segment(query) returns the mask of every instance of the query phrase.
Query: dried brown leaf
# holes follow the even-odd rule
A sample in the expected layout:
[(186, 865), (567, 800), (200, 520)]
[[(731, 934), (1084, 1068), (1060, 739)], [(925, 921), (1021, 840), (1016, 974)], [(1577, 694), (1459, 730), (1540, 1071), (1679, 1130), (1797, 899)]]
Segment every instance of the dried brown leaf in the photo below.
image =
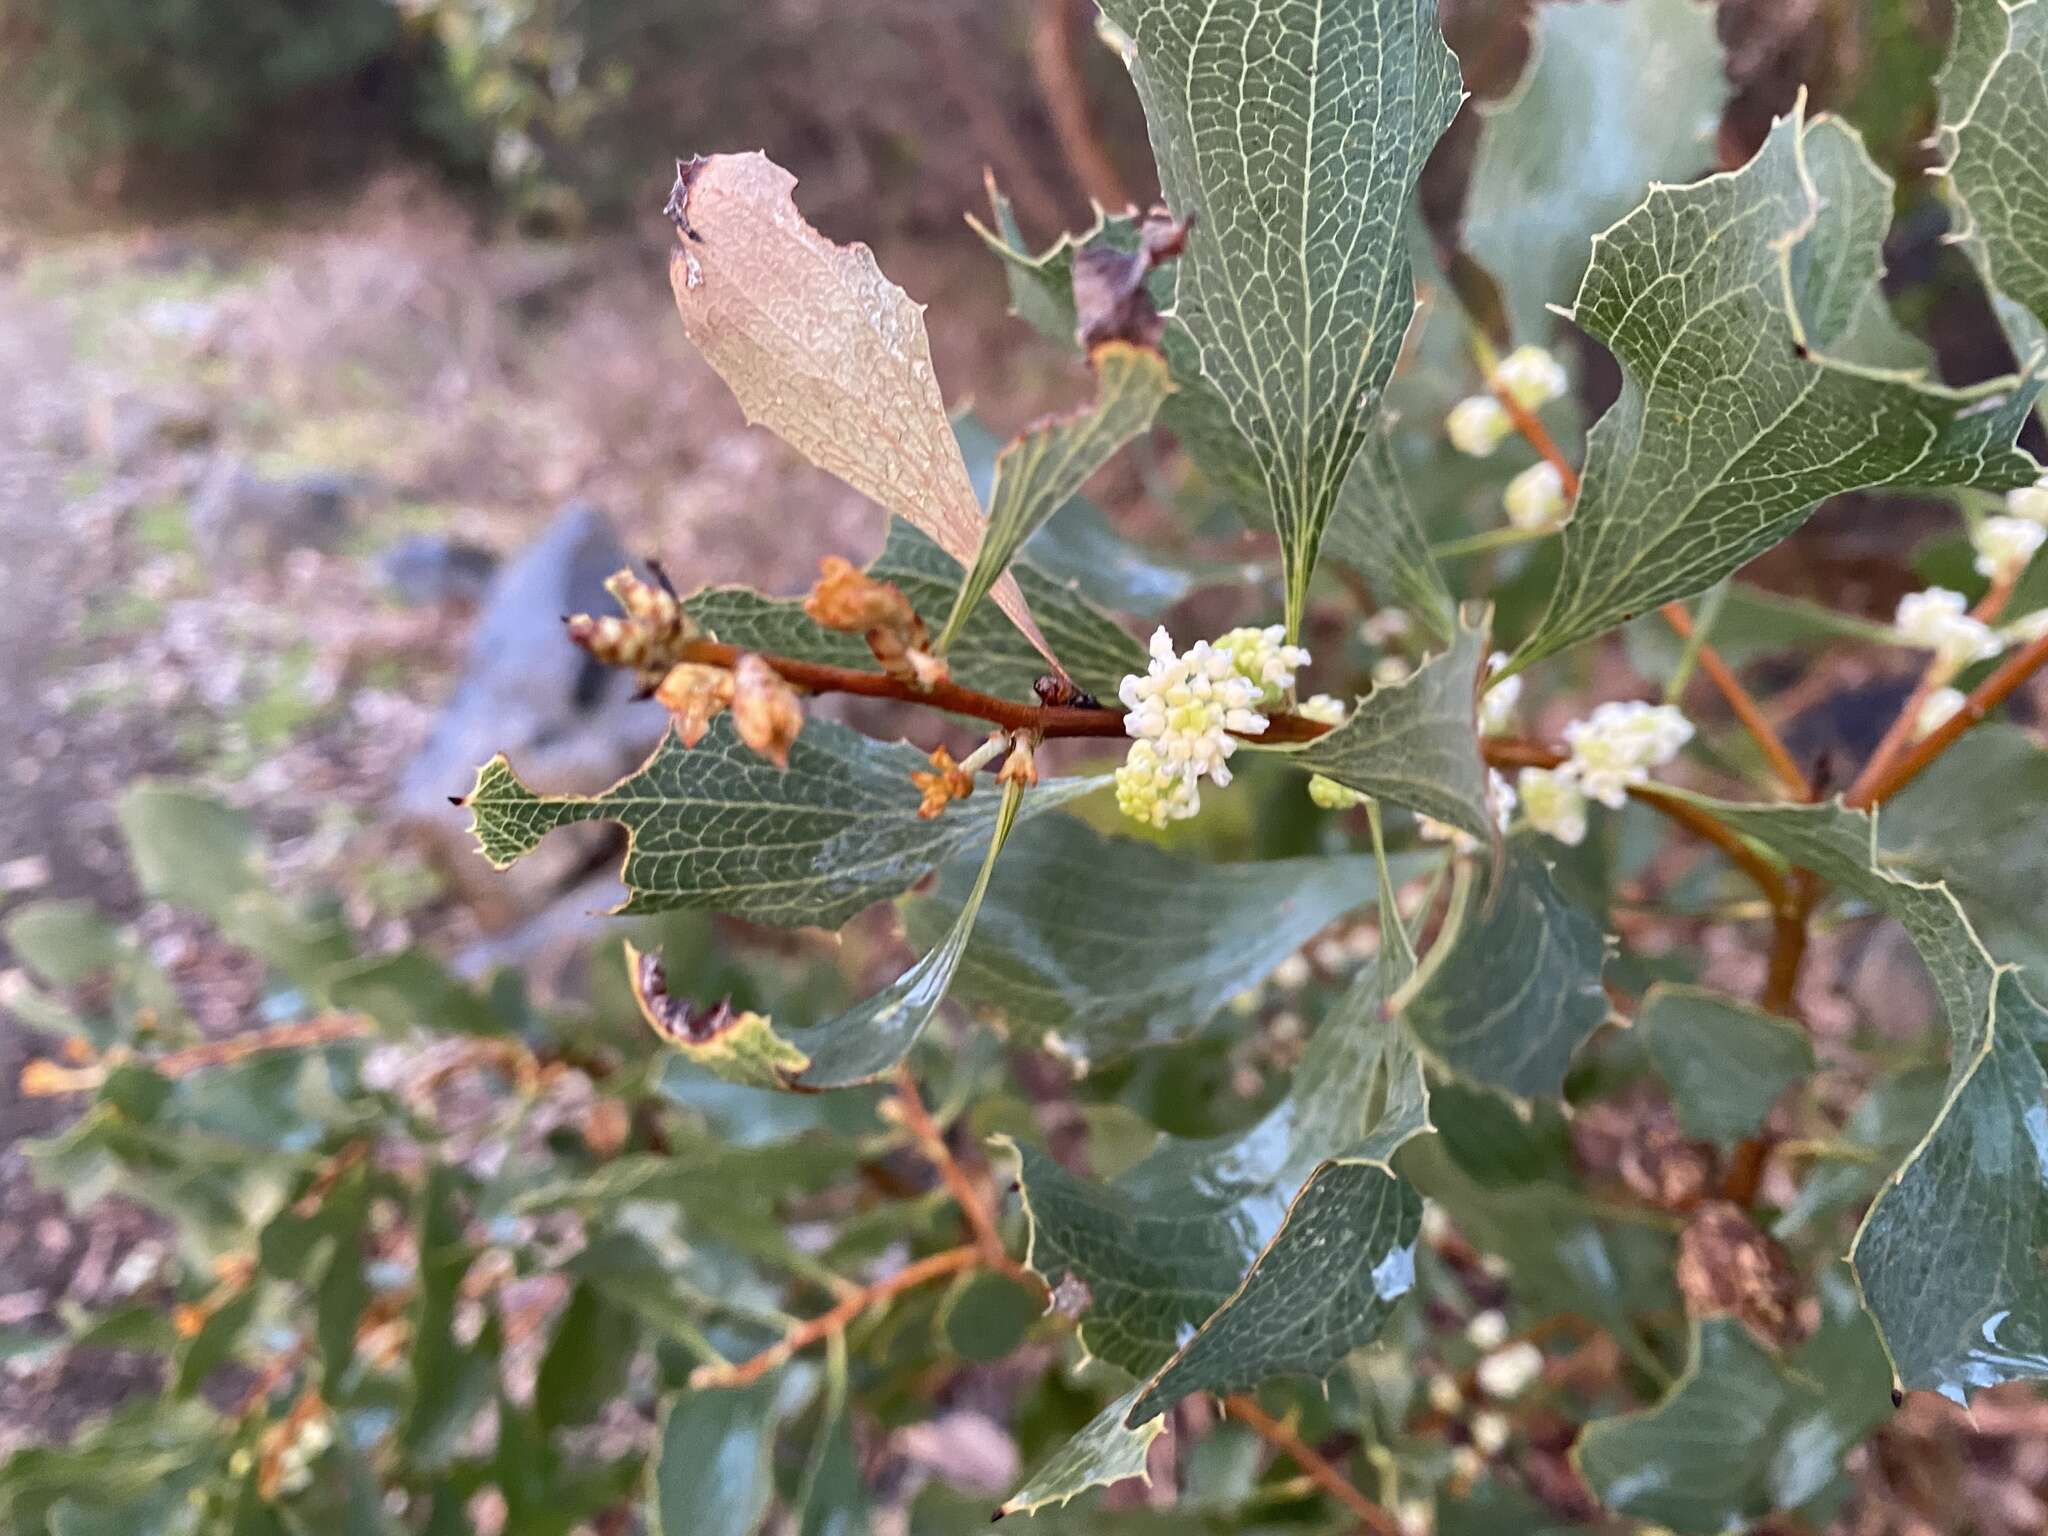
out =
[[(964, 567), (972, 567), (984, 521), (933, 370), (921, 307), (882, 274), (866, 244), (836, 245), (804, 221), (793, 200), (794, 176), (758, 152), (699, 158), (681, 167), (668, 210), (679, 231), (671, 262), (672, 288), (687, 334), (735, 394), (750, 421), (767, 426), (820, 466), (929, 535)], [(993, 591), (998, 603), (1042, 654), (1053, 658), (1013, 578), (1006, 575)]]

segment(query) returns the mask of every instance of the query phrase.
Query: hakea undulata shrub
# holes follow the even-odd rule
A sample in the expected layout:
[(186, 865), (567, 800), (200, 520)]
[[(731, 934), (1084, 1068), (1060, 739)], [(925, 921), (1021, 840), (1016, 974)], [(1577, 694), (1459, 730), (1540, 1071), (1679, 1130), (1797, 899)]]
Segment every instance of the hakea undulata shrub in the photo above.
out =
[[(1894, 185), (1849, 125), (1797, 102), (1738, 165), (1712, 9), (1689, 0), (1536, 5), (1524, 86), (1474, 114), (1463, 220), (1417, 219), (1417, 180), (1464, 94), (1432, 0), (1100, 0), (1148, 117), (1163, 200), (1033, 250), (999, 190), (977, 224), (1061, 404), (1004, 441), (948, 409), (917, 302), (799, 213), (793, 176), (758, 153), (683, 161), (670, 197), (672, 292), (685, 333), (755, 422), (886, 510), (889, 534), (866, 569), (830, 557), (807, 597), (616, 577), (617, 614), (572, 619), (570, 636), (659, 699), (676, 723), (640, 770), (597, 794), (539, 793), (496, 757), (464, 797), (483, 855), (502, 868), (571, 823), (622, 825), (626, 975), (601, 954), (591, 1015), (565, 1025), (508, 984), (476, 992), (414, 953), (337, 962), (330, 933), (278, 911), (246, 847), (203, 868), (184, 829), (137, 853), (146, 880), (268, 953), (267, 1007), (358, 1009), (404, 1037), (445, 1030), (450, 1060), (503, 1095), (468, 1163), (408, 1141), (439, 1074), (380, 1089), (337, 1054), (211, 1098), (133, 1026), (176, 1003), (141, 955), (56, 909), (6, 934), (43, 977), (83, 977), (79, 1049), (23, 1082), (98, 1097), (49, 1160), (65, 1177), (196, 1205), (188, 1237), (226, 1267), (180, 1276), (168, 1410), (118, 1421), (93, 1469), (197, 1467), (191, 1529), (964, 1530), (1036, 1512), (1048, 1530), (1660, 1531), (2038, 1529), (2038, 1504), (1919, 1508), (1899, 1527), (1859, 1487), (1971, 1487), (1982, 1467), (1907, 1477), (1898, 1402), (2048, 1378), (2046, 752), (2018, 701), (2048, 660), (2048, 480), (2029, 452), (2048, 356), (2048, 189), (2048, 6), (1961, 0), (1932, 149), (1939, 174)], [(1842, 492), (1833, 527), (1862, 517), (1911, 573), (1771, 588), (1827, 558), (1752, 564)], [(1899, 288), (1917, 313), (1972, 316), (2010, 372), (1957, 386), (1888, 310)], [(127, 1528), (60, 1504), (45, 1457), (14, 1483), (33, 1530)], [(1883, 263), (1901, 197), (1900, 244), (1945, 226), (1966, 260)], [(1910, 948), (1933, 985), (1862, 985), (1861, 971)], [(506, 1373), (493, 1352), (540, 1337), (540, 1361)], [(221, 1160), (234, 1135), (265, 1140), (248, 1171)], [(1942, 498), (1901, 518), (1882, 498), (1907, 487)], [(9, 977), (9, 1006), (64, 1018)]]

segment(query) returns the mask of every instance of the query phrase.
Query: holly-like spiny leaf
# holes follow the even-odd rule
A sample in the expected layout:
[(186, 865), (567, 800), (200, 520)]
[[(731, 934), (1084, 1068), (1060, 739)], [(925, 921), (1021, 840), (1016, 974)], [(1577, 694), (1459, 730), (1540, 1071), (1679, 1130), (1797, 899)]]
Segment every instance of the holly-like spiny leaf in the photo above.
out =
[(1607, 1508), (1667, 1527), (1683, 1536), (1710, 1536), (1741, 1529), (1777, 1510), (1795, 1509), (1822, 1493), (1839, 1473), (1843, 1457), (1890, 1411), (1884, 1358), (1847, 1276), (1831, 1271), (1822, 1284), (1823, 1321), (1817, 1335), (1786, 1361), (1771, 1353), (1730, 1316), (1695, 1321), (1686, 1373), (1660, 1404), (1642, 1411), (1597, 1421), (1583, 1432), (1572, 1455), (1585, 1480)]
[(1959, 206), (1957, 234), (1993, 288), (2030, 310), (2037, 319), (2048, 320), (2048, 7), (2035, 0), (1959, 0), (1951, 57), (1939, 83), (1941, 120), (1936, 137), (1944, 152), (1946, 182)]
[(1151, 1443), (1166, 1429), (1165, 1419), (1155, 1416), (1133, 1428), (1126, 1421), (1141, 1389), (1134, 1387), (1111, 1402), (1092, 1420), (1027, 1476), (1022, 1486), (1003, 1503), (997, 1516), (1030, 1515), (1053, 1504), (1062, 1506), (1090, 1488), (1109, 1485), (1136, 1477), (1147, 1477), (1147, 1456)]
[(1163, 355), (1149, 347), (1114, 340), (1093, 348), (1089, 360), (1097, 379), (1097, 397), (1089, 404), (1029, 427), (997, 456), (986, 527), (974, 563), (963, 580), (936, 648), (946, 652), (965, 620), (1026, 541), (1036, 534), (1125, 443), (1149, 430), (1162, 402), (1174, 390)]
[[(1037, 1148), (1006, 1142), (1019, 1157), (1022, 1190), (1031, 1230), (1027, 1263), (1051, 1286), (1071, 1275), (1087, 1286), (1091, 1299), (1078, 1324), (1088, 1351), (1138, 1375), (1166, 1369), (1190, 1337), (1238, 1294), (1245, 1277), (1282, 1228), (1302, 1186), (1331, 1160), (1372, 1162), (1383, 1176), (1391, 1147), (1415, 1132), (1405, 1113), (1412, 1100), (1400, 1038), (1384, 1017), (1378, 966), (1362, 971), (1312, 1039), (1287, 1096), (1247, 1133), (1204, 1139), (1167, 1138), (1132, 1170), (1106, 1185), (1074, 1176)], [(1420, 1205), (1410, 1192), (1379, 1212), (1384, 1219), (1354, 1235), (1346, 1263), (1370, 1249), (1366, 1270), (1382, 1270), (1391, 1284), (1401, 1265), (1394, 1252), (1413, 1243)], [(1233, 1322), (1223, 1338), (1245, 1343), (1246, 1357), (1217, 1356), (1212, 1365), (1226, 1375), (1263, 1372), (1264, 1366), (1249, 1352), (1260, 1344), (1262, 1299), (1254, 1299), (1243, 1334)], [(1302, 1355), (1290, 1353), (1274, 1369), (1298, 1369)], [(1389, 1104), (1402, 1123), (1383, 1126), (1382, 1109)], [(1337, 1335), (1319, 1332), (1312, 1354)]]
[(1813, 1045), (1804, 1030), (1791, 1021), (1742, 1004), (1712, 989), (1660, 983), (1645, 994), (1636, 1022), (1652, 1060), (1670, 1090), (1681, 1129), (1688, 1137), (1730, 1144), (1755, 1134), (1783, 1091), (1815, 1070)]
[[(1259, 983), (1338, 916), (1372, 899), (1373, 862), (1364, 856), (1316, 857), (1229, 864), (1192, 860), (1145, 843), (1103, 835), (1076, 817), (1048, 817), (1020, 830), (998, 868), (952, 993), (1030, 1040), (1055, 1036), (1063, 1056), (1098, 1062), (1138, 1046), (1190, 1040), (1234, 996)], [(963, 855), (943, 866), (934, 889), (904, 902), (906, 928), (915, 943), (934, 942), (970, 890), (974, 867)]]
[[(934, 373), (920, 307), (883, 275), (865, 244), (836, 245), (809, 225), (794, 206), (795, 177), (759, 153), (715, 155), (681, 166), (671, 205), (679, 236), (671, 258), (671, 285), (686, 332), (737, 397), (749, 420), (768, 426), (813, 462), (928, 534), (964, 567), (971, 564), (982, 535), (982, 520)], [(994, 586), (995, 599), (1038, 650), (1046, 647), (1017, 584), (1004, 578)]]
[(1948, 1095), (1932, 1127), (1868, 1209), (1850, 1252), (1851, 1264), (1902, 1387), (1935, 1389), (1962, 1403), (1971, 1389), (2048, 1375), (2048, 1277), (2038, 1258), (2048, 1240), (2048, 1077), (2040, 1056), (2048, 1041), (2048, 1015), (2012, 970), (1995, 964), (1947, 887), (1917, 882), (1883, 868), (1876, 856), (1877, 830), (1870, 816), (1832, 806), (1758, 806), (1699, 800), (1711, 813), (1796, 866), (1806, 868), (1898, 921), (1926, 965), (1952, 1042)]
[[(1197, 220), (1175, 277), (1174, 326), (1193, 340), (1200, 367), (1253, 456), (1284, 551), (1288, 632), (1300, 629), (1310, 572), (1345, 475), (1364, 440), (1414, 312), (1413, 275), (1402, 223), (1422, 166), (1460, 101), (1459, 70), (1438, 29), (1435, 0), (1220, 0), (1193, 14), (1176, 0), (1107, 0), (1103, 10), (1131, 39), (1130, 66), (1145, 112), (1168, 206)], [(1168, 346), (1177, 379), (1184, 372)]]
[(1450, 824), (1496, 847), (1500, 836), (1492, 809), (1487, 769), (1480, 752), (1476, 721), (1477, 690), (1489, 650), (1486, 622), (1461, 619), (1455, 641), (1400, 682), (1380, 686), (1358, 701), (1345, 723), (1302, 746), (1258, 747), (1305, 771), (1322, 775), (1357, 791)]
[(1431, 955), (1426, 976), (1402, 1006), (1402, 1019), (1426, 1053), (1459, 1077), (1523, 1100), (1559, 1095), (1572, 1055), (1609, 1014), (1601, 979), (1608, 946), (1597, 922), (1559, 892), (1542, 858), (1518, 838), (1492, 891), (1477, 895), (1464, 885)]
[[(823, 629), (805, 614), (800, 598), (772, 598), (745, 586), (705, 588), (684, 601), (692, 618), (721, 641), (753, 650), (870, 671), (877, 665), (860, 636)], [(1071, 676), (1100, 697), (1112, 697), (1123, 675), (1145, 668), (1144, 648), (1112, 618), (1062, 582), (1021, 561), (1009, 573), (1019, 582)], [(968, 615), (947, 650), (953, 679), (966, 686), (1020, 700), (1032, 698), (1032, 682), (1046, 671), (1042, 657), (1001, 611), (978, 607)], [(948, 610), (964, 578), (958, 562), (909, 523), (892, 518), (885, 547), (868, 568), (869, 576), (898, 585), (915, 611), (929, 623)]]
[[(727, 717), (719, 717), (694, 749), (669, 734), (640, 769), (598, 796), (539, 795), (521, 783), (502, 754), (483, 767), (467, 803), (482, 853), (498, 869), (531, 852), (548, 832), (562, 825), (591, 820), (619, 822), (629, 835), (621, 874), (629, 893), (620, 914), (700, 907), (778, 926), (838, 926), (872, 902), (899, 894), (960, 848), (985, 840), (998, 817), (997, 796), (982, 795), (954, 805), (937, 821), (920, 820), (910, 773), (928, 766), (922, 754), (904, 743), (882, 744), (831, 721), (809, 720), (791, 749), (788, 769), (779, 770), (741, 745)], [(1030, 815), (1098, 787), (1094, 780), (1049, 782), (1027, 798)]]
[[(1715, 134), (1729, 90), (1712, 7), (1697, 0), (1624, 0), (1594, 9), (1572, 5), (1539, 6), (1532, 14), (1529, 64), (1511, 95), (1484, 111), (1466, 202), (1463, 245), (1499, 283), (1515, 336), (1538, 341), (1552, 328), (1546, 306), (1569, 304), (1585, 270), (1592, 238), (1639, 204), (1654, 183), (1687, 181), (1713, 162)], [(1627, 89), (1610, 89), (1613, 80), (1627, 80)]]
[(1777, 125), (1747, 167), (1685, 187), (1654, 189), (1643, 206), (1599, 237), (1572, 318), (1611, 349), (1625, 374), (1621, 396), (1590, 432), (1581, 495), (1563, 539), (1563, 565), (1548, 611), (1513, 662), (1522, 667), (1674, 599), (1699, 593), (1792, 532), (1827, 495), (1868, 486), (2009, 488), (2033, 482), (2038, 468), (2012, 444), (2040, 389), (2038, 346), (2028, 345), (2022, 376), (1958, 391), (1933, 382), (1930, 356), (1893, 322), (1878, 286), (1893, 190), (1850, 128), (1831, 118), (1807, 119), (1802, 107)]
[(869, 1083), (897, 1065), (908, 1054), (946, 996), (997, 862), (1026, 791), (1015, 781), (1003, 787), (993, 830), (974, 885), (945, 936), (895, 981), (832, 1020), (785, 1030), (757, 1012), (733, 1012), (726, 1004), (703, 1009), (670, 995), (657, 957), (626, 950), (635, 996), (649, 1025), (676, 1050), (725, 1079), (753, 1087), (827, 1090)]

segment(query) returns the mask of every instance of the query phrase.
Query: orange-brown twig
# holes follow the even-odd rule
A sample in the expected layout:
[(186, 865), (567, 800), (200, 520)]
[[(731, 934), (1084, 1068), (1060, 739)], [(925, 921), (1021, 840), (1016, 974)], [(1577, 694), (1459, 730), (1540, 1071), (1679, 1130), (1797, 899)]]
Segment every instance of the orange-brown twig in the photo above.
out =
[(1133, 202), (1118, 170), (1104, 148), (1081, 69), (1080, 51), (1088, 32), (1092, 7), (1085, 10), (1074, 0), (1039, 0), (1031, 36), (1030, 55), (1039, 93), (1071, 173), (1089, 197), (1111, 211), (1124, 208)]
[(1005, 1271), (1013, 1267), (987, 1202), (946, 1145), (943, 1134), (924, 1104), (908, 1065), (899, 1067), (896, 1076), (897, 1101), (904, 1123), (926, 1158), (935, 1166), (970, 1229), (984, 1265)]
[(1391, 1513), (1368, 1497), (1326, 1458), (1302, 1441), (1290, 1426), (1266, 1414), (1250, 1396), (1235, 1393), (1224, 1400), (1226, 1409), (1279, 1451), (1295, 1462), (1315, 1483), (1359, 1518), (1362, 1528), (1380, 1536), (1401, 1536), (1401, 1526)]
[[(1862, 810), (1878, 803), (1905, 781), (1891, 782), (1895, 768), (1913, 742), (1920, 712), (1942, 679), (1937, 663), (1930, 662), (1879, 744), (1846, 795), (1847, 805)], [(1970, 612), (1973, 617), (1990, 624), (2001, 615), (2013, 591), (2012, 582), (1995, 582)], [(1936, 730), (1914, 749), (1915, 758), (1929, 742), (1939, 742), (1912, 771), (1915, 775), (1975, 721), (1966, 721), (1951, 732)], [(1991, 701), (1995, 706), (2032, 671), (2031, 666), (2017, 674), (2011, 684)], [(1956, 725), (1967, 709), (1965, 705), (1947, 725)], [(2012, 660), (2019, 661), (2027, 653), (2023, 651)]]
[(690, 1376), (692, 1388), (736, 1387), (750, 1384), (793, 1358), (804, 1349), (846, 1329), (853, 1321), (903, 1292), (942, 1277), (981, 1267), (984, 1261), (980, 1247), (971, 1245), (950, 1249), (913, 1262), (883, 1280), (852, 1292), (826, 1313), (791, 1328), (781, 1339), (742, 1363), (699, 1365)]
[[(1725, 698), (1736, 717), (1755, 740), (1788, 790), (1802, 799), (1809, 796), (1808, 780), (1759, 706), (1712, 645), (1702, 644), (1698, 649), (1699, 666)], [(1567, 499), (1576, 499), (1581, 486), (1580, 477), (1535, 413), (1516, 400), (1510, 391), (1495, 384), (1492, 391), (1520, 435), (1557, 471)], [(1680, 603), (1664, 604), (1659, 613), (1682, 639), (1693, 635), (1690, 616)]]
[(1874, 807), (1899, 792), (1966, 732), (1982, 721), (2029, 678), (2048, 664), (2048, 634), (2043, 634), (2012, 655), (1977, 686), (1953, 716), (1921, 740), (1866, 788), (1864, 803)]

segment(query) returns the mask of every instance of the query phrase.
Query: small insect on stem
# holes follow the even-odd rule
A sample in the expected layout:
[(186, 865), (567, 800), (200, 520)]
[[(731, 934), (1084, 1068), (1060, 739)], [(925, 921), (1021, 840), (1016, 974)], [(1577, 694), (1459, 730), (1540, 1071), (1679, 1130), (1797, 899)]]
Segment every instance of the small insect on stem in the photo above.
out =
[(1066, 707), (1101, 710), (1101, 704), (1094, 696), (1082, 690), (1069, 678), (1049, 673), (1037, 678), (1032, 687), (1041, 705), (1047, 708)]
[(694, 156), (686, 162), (678, 157), (676, 164), (676, 178), (662, 212), (675, 226), (679, 232), (695, 243), (703, 243), (702, 238), (691, 225), (688, 217), (687, 206), (694, 179), (706, 161), (703, 156)]

